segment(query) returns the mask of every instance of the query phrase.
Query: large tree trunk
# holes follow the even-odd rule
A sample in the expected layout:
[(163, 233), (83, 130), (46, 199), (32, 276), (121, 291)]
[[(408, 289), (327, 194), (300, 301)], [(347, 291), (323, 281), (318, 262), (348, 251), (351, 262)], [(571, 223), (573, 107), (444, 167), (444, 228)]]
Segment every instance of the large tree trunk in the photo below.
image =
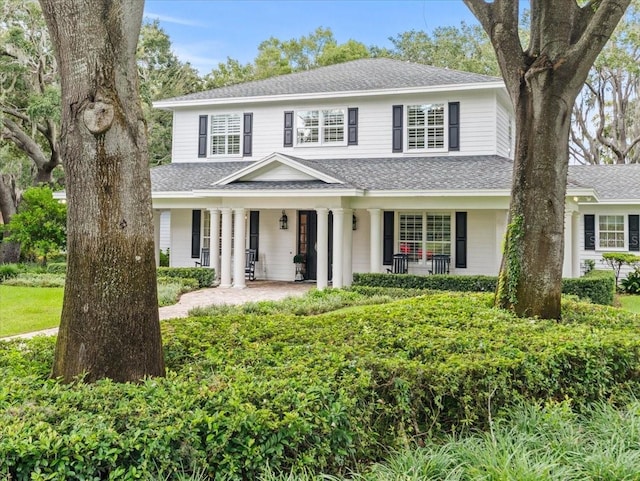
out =
[(515, 106), (517, 129), (512, 192), (508, 229), (498, 291), (498, 304), (502, 307), (512, 309), (520, 316), (535, 315), (544, 318), (560, 318), (561, 283), (564, 247), (564, 217), (568, 162), (568, 139), (570, 131), (571, 106), (573, 101), (567, 93), (546, 83), (540, 85), (535, 82), (528, 86), (523, 83), (521, 95)]
[(9, 263), (18, 263), (20, 256), (20, 243), (5, 240), (10, 233), (4, 227), (8, 224), (12, 217), (17, 212), (18, 200), (19, 196), (15, 180), (11, 175), (5, 174), (0, 176), (0, 212), (2, 215), (3, 226), (2, 224), (3, 231), (2, 240), (0, 243), (0, 264)]
[(146, 376), (164, 376), (164, 366), (159, 325), (149, 169), (145, 126), (139, 101), (135, 54), (143, 9), (143, 0), (95, 0), (80, 2), (73, 0), (40, 0), (57, 55), (62, 87), (62, 156), (65, 165), (68, 211), (68, 264), (62, 316), (52, 375), (70, 381), (82, 374), (87, 381), (105, 378), (121, 381), (139, 380)]

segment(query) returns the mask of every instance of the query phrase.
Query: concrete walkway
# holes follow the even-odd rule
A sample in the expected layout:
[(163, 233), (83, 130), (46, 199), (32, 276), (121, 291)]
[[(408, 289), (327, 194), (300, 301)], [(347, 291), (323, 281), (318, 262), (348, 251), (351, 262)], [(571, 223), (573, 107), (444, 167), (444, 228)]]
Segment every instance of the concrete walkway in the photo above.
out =
[[(183, 294), (177, 304), (159, 308), (159, 315), (161, 320), (187, 317), (189, 310), (195, 307), (204, 307), (212, 305), (229, 304), (240, 304), (251, 301), (272, 300), (279, 300), (289, 297), (297, 297), (301, 296), (315, 286), (315, 283), (303, 283), (268, 281), (248, 281), (246, 289), (228, 288), (207, 288)], [(57, 335), (58, 328), (49, 329), (2, 338), (0, 340), (7, 340), (19, 338), (30, 338), (39, 335)]]

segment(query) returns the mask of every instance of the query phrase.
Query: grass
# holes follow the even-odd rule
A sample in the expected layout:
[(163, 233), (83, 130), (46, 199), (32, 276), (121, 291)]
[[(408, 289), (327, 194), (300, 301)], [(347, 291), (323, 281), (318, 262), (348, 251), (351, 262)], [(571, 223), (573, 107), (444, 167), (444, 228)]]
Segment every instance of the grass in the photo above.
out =
[(57, 327), (59, 324), (62, 306), (63, 288), (38, 288), (0, 285), (0, 323), (0, 337)]
[(622, 295), (618, 297), (622, 309), (632, 312), (640, 314), (640, 295)]

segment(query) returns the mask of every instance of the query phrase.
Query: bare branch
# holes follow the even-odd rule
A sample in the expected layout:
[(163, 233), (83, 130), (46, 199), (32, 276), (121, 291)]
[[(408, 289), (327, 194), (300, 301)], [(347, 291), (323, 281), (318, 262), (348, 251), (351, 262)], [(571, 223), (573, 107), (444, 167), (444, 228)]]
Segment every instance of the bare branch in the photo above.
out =
[(38, 144), (28, 135), (21, 129), (19, 125), (14, 122), (10, 119), (5, 117), (2, 121), (4, 126), (2, 133), (2, 137), (11, 141), (29, 157), (36, 165), (40, 169), (50, 162), (49, 161)]

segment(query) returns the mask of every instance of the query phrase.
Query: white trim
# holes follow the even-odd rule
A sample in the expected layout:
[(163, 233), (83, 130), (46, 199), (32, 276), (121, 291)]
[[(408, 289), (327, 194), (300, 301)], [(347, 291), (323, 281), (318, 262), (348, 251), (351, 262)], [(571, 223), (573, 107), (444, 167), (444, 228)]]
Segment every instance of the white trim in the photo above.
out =
[(377, 96), (431, 93), (436, 93), (448, 91), (456, 92), (467, 91), (488, 90), (492, 89), (505, 90), (503, 80), (502, 81), (488, 82), (461, 84), (448, 84), (436, 86), (432, 86), (397, 88), (335, 92), (304, 93), (296, 94), (270, 95), (239, 97), (217, 98), (185, 100), (163, 100), (157, 101), (152, 104), (154, 108), (171, 110), (177, 107), (191, 107), (210, 106), (242, 103), (273, 103), (286, 101), (315, 100), (362, 97)]
[(212, 185), (217, 186), (227, 185), (233, 182), (242, 180), (243, 177), (276, 162), (283, 164), (291, 168), (329, 184), (343, 184), (343, 182), (331, 176), (304, 165), (279, 153), (272, 153), (266, 157), (236, 172), (213, 183)]

